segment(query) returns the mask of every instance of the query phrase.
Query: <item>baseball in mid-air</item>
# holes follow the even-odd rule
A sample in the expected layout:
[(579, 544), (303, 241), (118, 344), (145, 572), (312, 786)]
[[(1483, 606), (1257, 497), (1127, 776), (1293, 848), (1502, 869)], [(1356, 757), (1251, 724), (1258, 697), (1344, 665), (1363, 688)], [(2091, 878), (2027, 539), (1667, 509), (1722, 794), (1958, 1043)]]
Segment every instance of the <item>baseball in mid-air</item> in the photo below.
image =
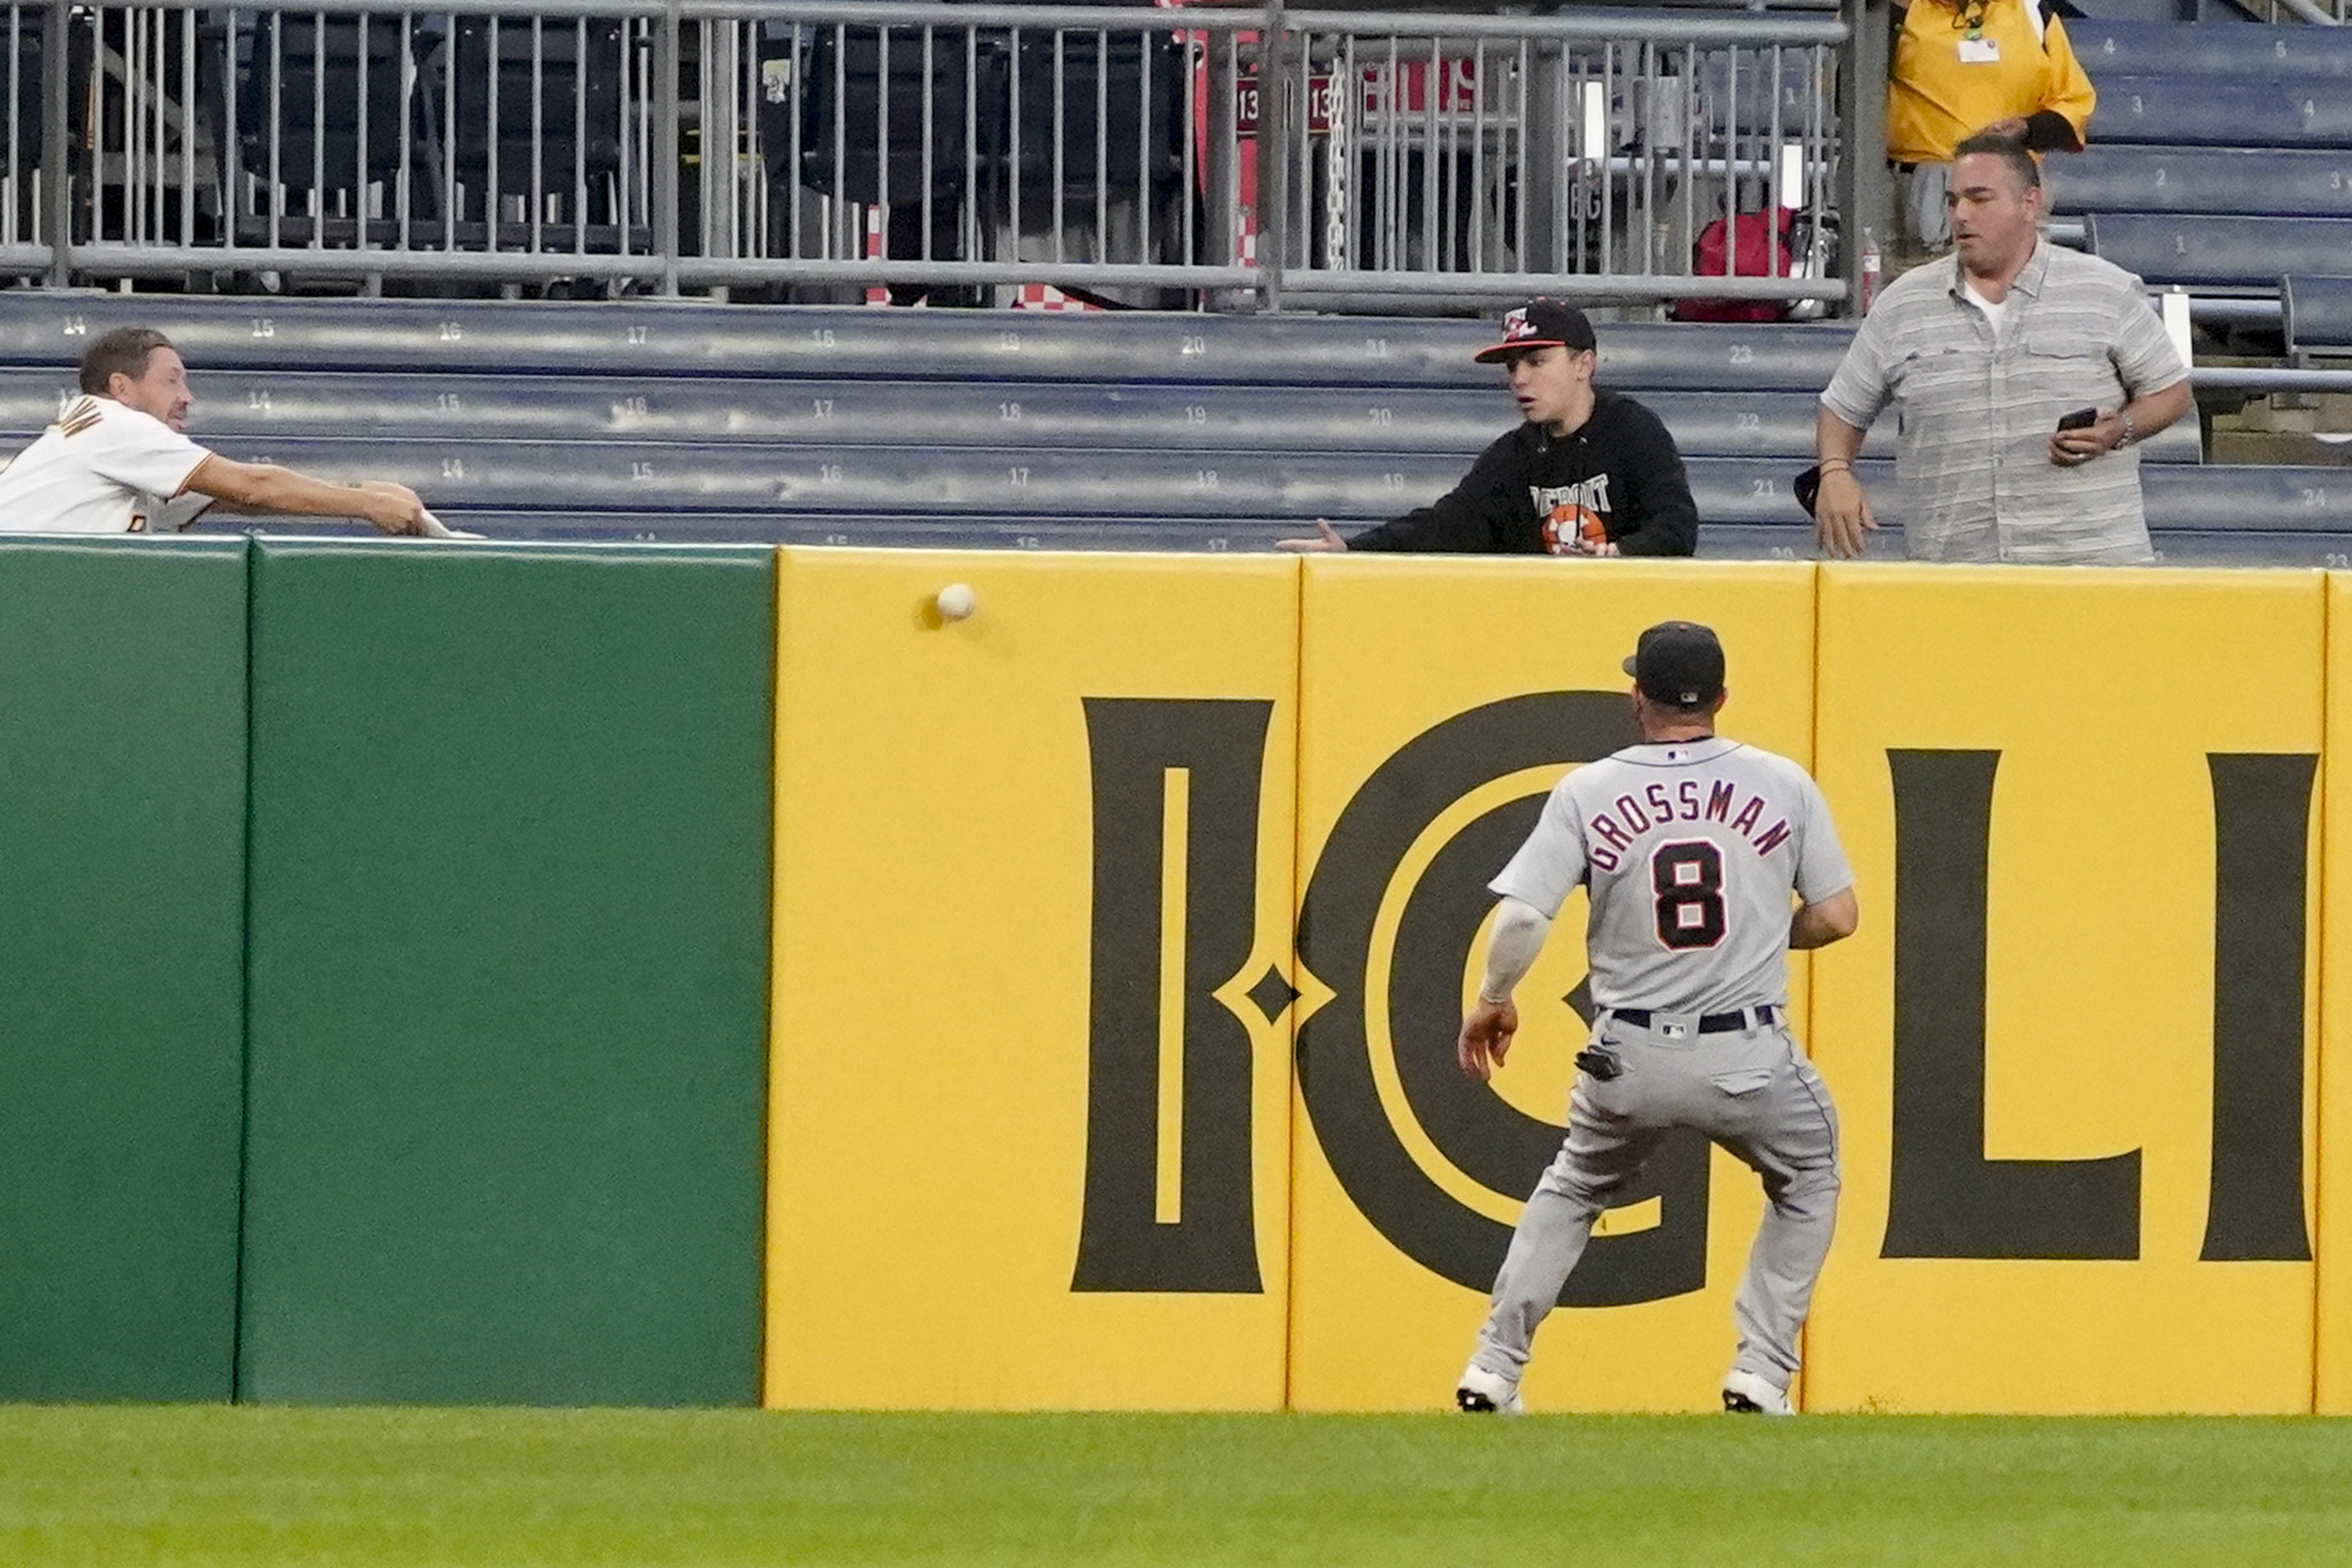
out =
[(958, 621), (970, 616), (977, 606), (973, 589), (963, 583), (954, 583), (940, 588), (935, 597), (936, 609), (943, 621)]

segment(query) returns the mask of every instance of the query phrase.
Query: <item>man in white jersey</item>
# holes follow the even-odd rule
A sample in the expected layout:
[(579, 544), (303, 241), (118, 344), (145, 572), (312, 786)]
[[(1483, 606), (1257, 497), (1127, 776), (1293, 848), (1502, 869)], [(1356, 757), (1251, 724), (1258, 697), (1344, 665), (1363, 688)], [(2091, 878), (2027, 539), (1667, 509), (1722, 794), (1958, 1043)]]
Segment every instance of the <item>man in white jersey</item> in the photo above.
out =
[(1494, 1287), (1492, 1308), (1456, 1392), (1462, 1410), (1515, 1414), (1532, 1340), (1585, 1248), (1595, 1219), (1672, 1128), (1696, 1128), (1758, 1172), (1769, 1204), (1734, 1307), (1739, 1348), (1721, 1388), (1727, 1411), (1789, 1415), (1799, 1331), (1831, 1242), (1840, 1184), (1835, 1116), (1827, 1090), (1786, 1027), (1787, 954), (1850, 936), (1858, 920), (1852, 874), (1818, 786), (1796, 763), (1714, 734), (1714, 718), (1726, 700), (1723, 649), (1709, 628), (1671, 621), (1646, 630), (1626, 663), (1642, 742), (1570, 773), (1552, 791), (1535, 830), (1490, 887), (1501, 897), (1478, 996), (1456, 1042), (1462, 1070), (1483, 1082), (1503, 1063), (1519, 1023), (1510, 993), (1530, 969), (1563, 902), (1580, 883), (1589, 889), (1588, 956), (1595, 1023), (1571, 1095), (1567, 1138), (1526, 1206)]
[(387, 533), (448, 536), (411, 489), (388, 481), (330, 482), (272, 465), (246, 464), (223, 458), (190, 441), (184, 432), (193, 400), (182, 359), (163, 333), (145, 328), (123, 328), (103, 334), (80, 362), (79, 396), (39, 438), (0, 468), (0, 532), (113, 534), (184, 529), (215, 501), (237, 511), (363, 519)]

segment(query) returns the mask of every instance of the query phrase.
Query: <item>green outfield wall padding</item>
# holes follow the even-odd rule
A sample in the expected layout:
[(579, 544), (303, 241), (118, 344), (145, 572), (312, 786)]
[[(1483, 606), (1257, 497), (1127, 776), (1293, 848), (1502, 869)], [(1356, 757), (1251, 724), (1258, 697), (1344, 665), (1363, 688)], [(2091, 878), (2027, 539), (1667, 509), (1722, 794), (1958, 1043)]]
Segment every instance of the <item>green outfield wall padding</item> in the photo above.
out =
[(582, 549), (262, 541), (255, 546), (249, 1116), (238, 1397), (257, 1402), (750, 1405), (758, 1393), (772, 742), (774, 556), (771, 550)]
[(19, 540), (0, 545), (0, 1400), (225, 1400), (231, 1394), (236, 1327), (246, 822), (247, 578), (245, 542), (110, 541), (88, 544)]

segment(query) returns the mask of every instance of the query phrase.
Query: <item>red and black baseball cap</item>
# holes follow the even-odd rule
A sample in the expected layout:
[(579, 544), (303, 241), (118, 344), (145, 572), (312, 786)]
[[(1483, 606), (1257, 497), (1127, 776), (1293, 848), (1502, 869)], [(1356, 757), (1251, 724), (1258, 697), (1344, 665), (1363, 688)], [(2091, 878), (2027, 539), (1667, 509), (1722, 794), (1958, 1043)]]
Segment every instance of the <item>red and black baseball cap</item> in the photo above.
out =
[(1635, 653), (1622, 661), (1622, 669), (1635, 680), (1643, 694), (1653, 701), (1677, 708), (1696, 709), (1712, 702), (1724, 688), (1725, 655), (1716, 633), (1706, 626), (1682, 621), (1667, 621), (1642, 632)]
[(1509, 353), (1529, 348), (1561, 347), (1579, 352), (1595, 350), (1597, 343), (1591, 325), (1583, 312), (1569, 303), (1539, 297), (1507, 313), (1503, 321), (1503, 342), (1478, 352), (1474, 357), (1478, 363), (1495, 363)]

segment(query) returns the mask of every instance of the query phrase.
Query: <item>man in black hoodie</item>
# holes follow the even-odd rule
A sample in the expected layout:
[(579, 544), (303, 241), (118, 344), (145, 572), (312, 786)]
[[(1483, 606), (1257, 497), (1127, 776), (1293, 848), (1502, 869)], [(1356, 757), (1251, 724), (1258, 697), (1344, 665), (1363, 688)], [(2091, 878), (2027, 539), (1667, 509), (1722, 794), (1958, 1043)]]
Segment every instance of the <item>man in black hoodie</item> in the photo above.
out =
[(1698, 519), (1679, 453), (1659, 418), (1631, 398), (1592, 386), (1598, 348), (1591, 323), (1580, 309), (1540, 298), (1506, 315), (1503, 340), (1475, 356), (1481, 363), (1501, 362), (1527, 423), (1492, 443), (1454, 490), (1432, 504), (1345, 539), (1320, 519), (1318, 537), (1281, 540), (1284, 549), (1519, 553), (1594, 556), (1687, 556), (1694, 553)]

